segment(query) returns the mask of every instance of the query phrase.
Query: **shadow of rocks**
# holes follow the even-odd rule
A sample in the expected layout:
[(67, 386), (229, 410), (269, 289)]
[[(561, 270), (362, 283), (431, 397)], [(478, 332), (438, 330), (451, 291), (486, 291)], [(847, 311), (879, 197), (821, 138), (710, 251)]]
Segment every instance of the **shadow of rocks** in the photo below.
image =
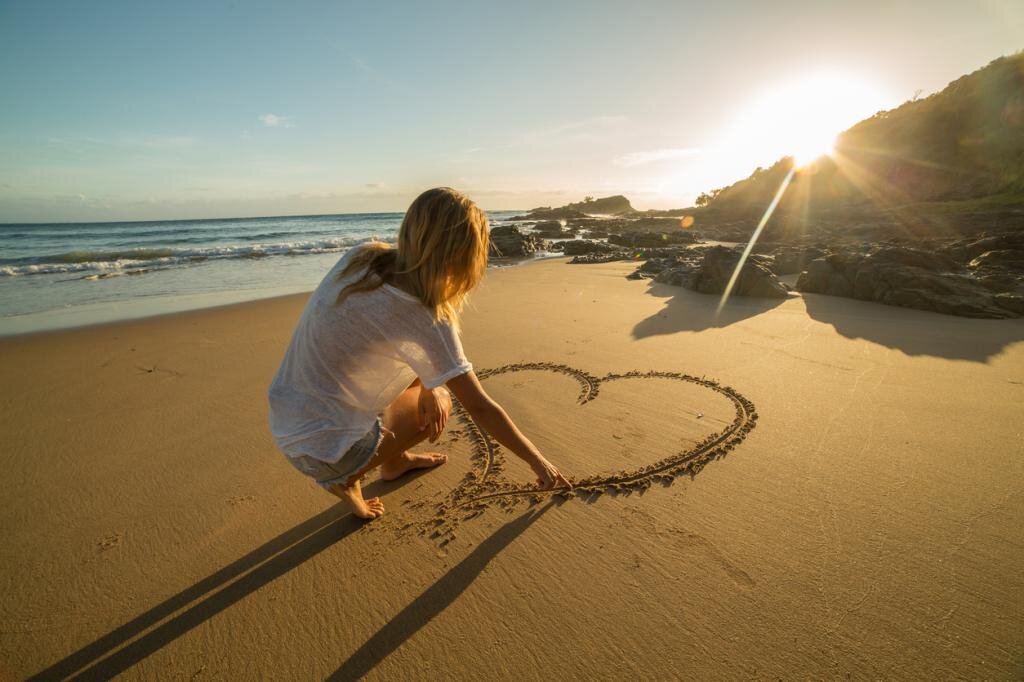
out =
[(993, 320), (965, 318), (820, 294), (807, 293), (802, 296), (809, 316), (818, 321), (832, 325), (841, 336), (853, 339), (862, 339), (897, 350), (911, 356), (930, 356), (984, 363), (1014, 343), (1024, 340), (1024, 320), (1016, 319)]
[(634, 326), (632, 336), (636, 339), (681, 332), (695, 332), (710, 328), (721, 328), (766, 312), (780, 305), (785, 299), (754, 298), (735, 296), (730, 299), (720, 314), (715, 313), (720, 299), (718, 295), (697, 293), (680, 287), (652, 282), (646, 294), (667, 299), (665, 306), (661, 311), (641, 321)]

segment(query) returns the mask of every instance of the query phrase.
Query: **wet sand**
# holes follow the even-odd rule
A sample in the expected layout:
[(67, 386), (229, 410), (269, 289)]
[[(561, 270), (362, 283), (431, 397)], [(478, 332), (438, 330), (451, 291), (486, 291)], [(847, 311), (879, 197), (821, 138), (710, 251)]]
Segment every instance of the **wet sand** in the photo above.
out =
[(370, 476), (369, 493), (383, 495), (388, 514), (369, 525), (353, 520), (278, 455), (265, 426), (265, 391), (306, 297), (300, 295), (76, 330), (0, 339), (3, 546), (0, 576), (4, 589), (0, 676), (171, 678), (381, 679), (594, 677), (599, 678), (1017, 678), (1024, 671), (1024, 320), (970, 320), (810, 294), (778, 302), (735, 300), (717, 321), (712, 297), (625, 278), (632, 264), (573, 266), (554, 260), (490, 272), (464, 316), (464, 344), (487, 388), (550, 459), (586, 485), (570, 498), (535, 494), (527, 467), (490, 441), (466, 417), (453, 419), (436, 448), (452, 455), (445, 467), (385, 484)]

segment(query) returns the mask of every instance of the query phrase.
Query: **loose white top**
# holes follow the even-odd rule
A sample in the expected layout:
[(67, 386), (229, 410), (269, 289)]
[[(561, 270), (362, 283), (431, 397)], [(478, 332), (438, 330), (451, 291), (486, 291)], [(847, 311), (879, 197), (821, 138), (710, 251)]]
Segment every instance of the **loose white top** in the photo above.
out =
[(473, 369), (466, 357), (457, 333), (447, 322), (436, 322), (428, 309), (415, 297), (387, 283), (372, 291), (349, 294), (339, 306), (335, 301), (342, 288), (360, 277), (366, 270), (361, 268), (338, 281), (337, 276), (361, 247), (355, 247), (345, 254), (312, 293), (268, 392), (270, 428), (278, 445), (287, 456), (307, 455), (326, 462), (335, 462), (372, 427), (376, 417), (418, 377), (424, 386), (431, 389)]

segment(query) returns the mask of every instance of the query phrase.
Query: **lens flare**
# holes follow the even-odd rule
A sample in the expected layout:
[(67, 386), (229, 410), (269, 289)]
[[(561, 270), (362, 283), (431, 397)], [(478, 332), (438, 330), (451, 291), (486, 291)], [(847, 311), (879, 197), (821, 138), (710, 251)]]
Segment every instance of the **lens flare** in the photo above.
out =
[(756, 242), (789, 185), (796, 170), (796, 167), (790, 169), (780, 186), (753, 233), (736, 266), (729, 280), (717, 307), (715, 315), (719, 316), (727, 301), (744, 265)]

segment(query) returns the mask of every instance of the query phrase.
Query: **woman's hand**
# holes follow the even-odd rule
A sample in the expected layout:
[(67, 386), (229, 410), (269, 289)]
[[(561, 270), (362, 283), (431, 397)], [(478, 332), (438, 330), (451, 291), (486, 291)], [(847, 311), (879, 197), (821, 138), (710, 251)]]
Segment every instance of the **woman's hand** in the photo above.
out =
[(555, 487), (564, 487), (568, 489), (572, 489), (572, 484), (562, 475), (556, 467), (549, 462), (542, 456), (538, 454), (535, 460), (530, 464), (537, 476), (537, 484), (541, 490), (549, 490)]
[(428, 429), (429, 442), (435, 442), (443, 432), (452, 407), (451, 396), (447, 389), (440, 387), (433, 389), (427, 389), (421, 386), (418, 403), (417, 414), (417, 424), (420, 430)]

